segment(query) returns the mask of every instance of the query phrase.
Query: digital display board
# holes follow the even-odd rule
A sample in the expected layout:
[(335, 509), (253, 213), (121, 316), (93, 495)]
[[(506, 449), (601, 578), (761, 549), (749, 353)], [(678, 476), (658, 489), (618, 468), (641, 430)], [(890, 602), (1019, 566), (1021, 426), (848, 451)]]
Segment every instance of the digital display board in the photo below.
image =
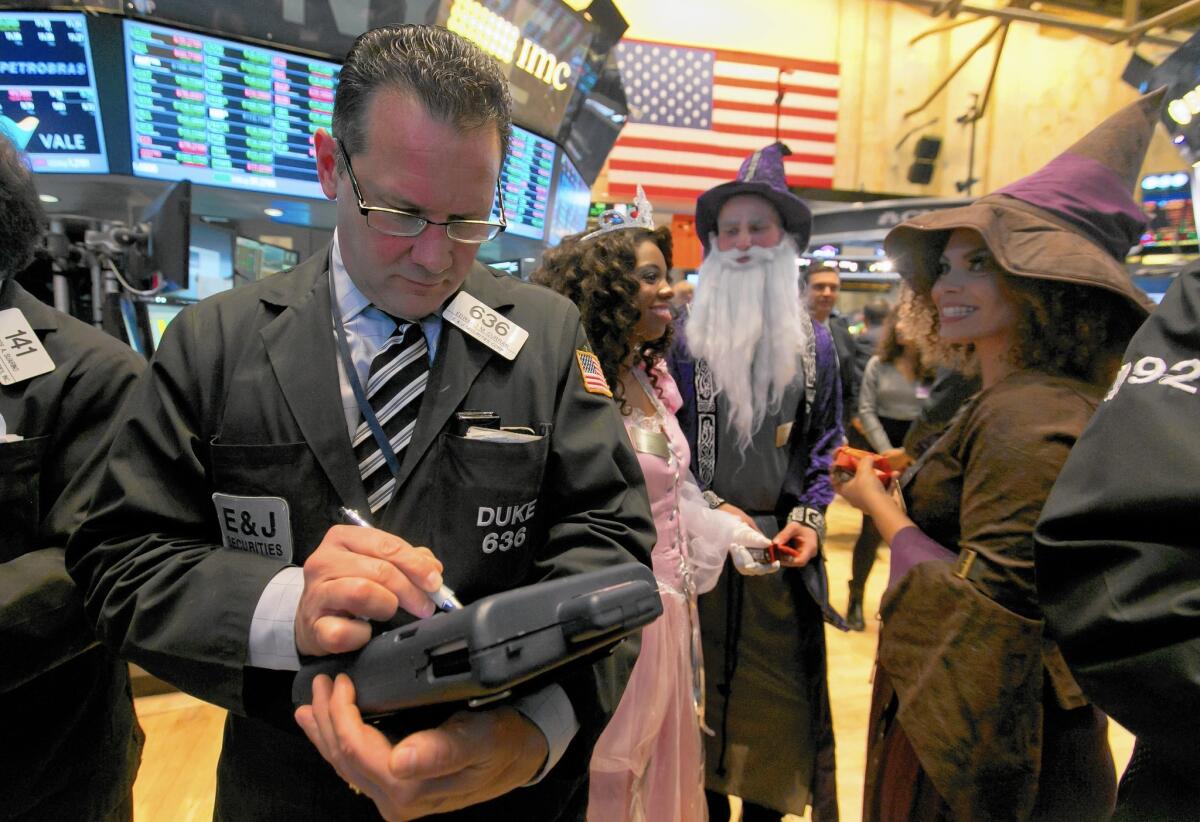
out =
[(299, 255), (297, 251), (280, 247), (269, 243), (261, 243), (263, 253), (260, 273), (260, 277), (267, 277), (293, 267), (299, 263)]
[(148, 325), (150, 330), (152, 346), (154, 351), (159, 348), (161, 341), (167, 327), (183, 309), (187, 307), (188, 303), (170, 302), (163, 300), (145, 301)]
[(105, 173), (109, 171), (95, 80), (95, 71), (85, 17), (80, 14), (0, 11), (0, 128), (27, 154), (32, 168), (38, 172), (79, 173)]
[(1195, 253), (1197, 249), (1197, 229), (1194, 212), (1191, 186), (1192, 182), (1191, 176), (1186, 170), (1173, 173), (1147, 175), (1140, 181), (1142, 207), (1148, 225), (1140, 238), (1142, 256), (1155, 253)]
[(194, 183), (299, 196), (321, 197), (311, 137), (319, 127), (331, 129), (334, 92), (340, 67), (334, 63), (136, 21), (124, 21), (127, 78), (134, 173), (139, 176), (170, 180), (189, 179)]
[(367, 29), (407, 23), (434, 24), (444, 0), (272, 0), (268, 2), (235, 4), (227, 0), (99, 0), (104, 2), (135, 7), (137, 14), (165, 25), (179, 24), (187, 28), (217, 32), (228, 38), (258, 42), (280, 48), (312, 52), (339, 61), (348, 53), (355, 39)]
[[(508, 154), (502, 165), (500, 181), (505, 204), (505, 217), (508, 224), (507, 233), (541, 241), (545, 238), (556, 150), (553, 142), (514, 125)], [(494, 203), (492, 219), (498, 217), (498, 209)]]
[[(162, 24), (222, 33), (224, 37), (313, 53), (341, 62), (358, 35), (370, 28), (408, 23), (445, 26), (478, 44), (496, 58), (512, 89), (514, 121), (544, 135), (565, 141), (565, 128), (588, 96), (607, 55), (629, 26), (613, 0), (374, 0), (273, 0), (264, 4), (233, 3), (228, 0), (89, 0), (89, 6), (101, 2), (117, 10), (123, 6)], [(595, 179), (590, 165), (575, 158), (586, 179)]]
[(559, 169), (552, 207), (552, 215), (547, 240), (549, 247), (557, 246), (565, 237), (584, 230), (588, 222), (590, 203), (590, 188), (565, 152), (559, 152)]
[(542, 134), (557, 135), (575, 93), (595, 33), (569, 5), (559, 0), (445, 0), (437, 22), (477, 44), (494, 57), (509, 81), (516, 119)]
[(254, 281), (261, 278), (263, 255), (262, 244), (255, 240), (238, 235), (236, 239), (234, 264), (235, 276), (239, 276), (248, 281)]

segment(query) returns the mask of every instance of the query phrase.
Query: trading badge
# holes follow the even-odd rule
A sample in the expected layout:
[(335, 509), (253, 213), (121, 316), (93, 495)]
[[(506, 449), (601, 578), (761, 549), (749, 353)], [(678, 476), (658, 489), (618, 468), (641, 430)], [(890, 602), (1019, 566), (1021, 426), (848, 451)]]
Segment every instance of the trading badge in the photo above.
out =
[(463, 290), (443, 311), (443, 319), (460, 328), (464, 332), (510, 361), (515, 359), (528, 337), (528, 332)]
[(0, 384), (8, 385), (23, 381), (52, 371), (56, 366), (19, 308), (12, 308), (0, 311)]
[(226, 549), (243, 551), (257, 554), (286, 563), (292, 561), (294, 550), (290, 521), (290, 513), (287, 501), (279, 497), (253, 497), (214, 493), (212, 497), (216, 510), (222, 541)]

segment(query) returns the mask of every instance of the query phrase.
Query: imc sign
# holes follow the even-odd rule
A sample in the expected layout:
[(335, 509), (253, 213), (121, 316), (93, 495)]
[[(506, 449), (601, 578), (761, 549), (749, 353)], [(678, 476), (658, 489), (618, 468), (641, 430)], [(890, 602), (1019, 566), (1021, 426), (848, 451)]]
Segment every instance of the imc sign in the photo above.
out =
[(450, 11), (447, 28), (471, 40), (505, 64), (513, 65), (560, 92), (566, 90), (572, 73), (571, 65), (529, 38), (523, 38), (519, 27), (474, 0), (455, 0)]

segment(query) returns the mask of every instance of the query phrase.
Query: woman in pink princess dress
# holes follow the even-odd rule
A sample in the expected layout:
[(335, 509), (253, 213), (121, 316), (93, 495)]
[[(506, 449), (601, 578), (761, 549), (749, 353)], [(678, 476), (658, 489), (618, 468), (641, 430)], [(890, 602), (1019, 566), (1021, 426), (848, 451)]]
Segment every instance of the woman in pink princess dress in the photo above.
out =
[(667, 820), (683, 822), (706, 819), (701, 734), (703, 723), (703, 670), (695, 605), (697, 595), (713, 587), (729, 554), (742, 573), (769, 573), (779, 565), (759, 563), (745, 546), (763, 548), (770, 542), (731, 515), (709, 509), (688, 470), (691, 453), (674, 415), (682, 400), (662, 360), (671, 338), (670, 284), (671, 238), (667, 229), (654, 229), (643, 197), (636, 217), (606, 214), (598, 231), (568, 239), (545, 255), (543, 267), (533, 278), (572, 299), (578, 306), (593, 349), (620, 410), (643, 471), (659, 537), (651, 555), (664, 609), (662, 616), (642, 632), (640, 653), (612, 719), (595, 746), (590, 769), (589, 820)]

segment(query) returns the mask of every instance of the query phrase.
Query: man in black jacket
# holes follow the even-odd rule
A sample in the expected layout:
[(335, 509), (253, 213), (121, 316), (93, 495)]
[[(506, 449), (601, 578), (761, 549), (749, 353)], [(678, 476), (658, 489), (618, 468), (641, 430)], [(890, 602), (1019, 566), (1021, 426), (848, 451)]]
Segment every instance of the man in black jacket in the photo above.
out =
[(836, 312), (835, 307), (841, 287), (840, 273), (836, 267), (827, 263), (817, 263), (803, 270), (802, 277), (803, 295), (811, 318), (829, 329), (837, 352), (842, 396), (842, 422), (844, 430), (849, 431), (851, 422), (857, 413), (859, 387), (861, 372), (856, 365), (857, 351), (854, 337), (850, 332), (847, 319)]
[[(378, 630), (433, 613), (427, 594), (445, 582), (465, 602), (550, 578), (648, 557), (655, 535), (639, 466), (607, 388), (588, 371), (591, 355), (574, 305), (550, 291), (490, 272), (474, 261), (480, 245), (503, 227), (491, 214), (510, 126), (508, 83), (493, 60), (466, 39), (436, 27), (401, 26), (370, 30), (358, 38), (343, 67), (333, 115), (335, 137), (320, 129), (314, 137), (318, 174), (325, 194), (338, 203), (333, 244), (292, 270), (212, 298), (183, 311), (167, 329), (151, 370), (132, 392), (86, 520), (68, 547), (71, 572), (88, 591), (87, 607), (104, 640), (162, 678), (230, 710), (218, 772), (217, 819), (250, 821), (405, 818), (452, 812), (452, 819), (582, 819), (589, 753), (606, 721), (593, 669), (568, 670), (533, 694), (473, 712), (438, 707), (402, 712), (377, 726), (361, 722), (349, 677), (315, 680), (313, 704), (292, 716), (290, 685), (300, 657), (356, 651)], [(498, 442), (467, 438), (458, 414), (486, 410), (530, 436)], [(379, 528), (338, 524), (342, 505), (357, 510)]]
[(1044, 507), (1037, 529), (1037, 588), (1048, 627), (1087, 697), (1137, 736), (1136, 750), (1119, 788), (1116, 820), (1194, 820), (1200, 805), (1200, 779), (1196, 765), (1200, 720), (1200, 551), (1196, 513), (1200, 506), (1200, 444), (1196, 424), (1200, 413), (1200, 264), (1193, 263), (1181, 273), (1159, 306), (1131, 341), (1114, 385), (1074, 447)]
[(12, 278), (29, 262), (45, 221), (31, 173), (15, 146), (0, 132), (0, 509), (4, 518), (0, 533), (0, 705), (5, 717), (0, 773), (0, 818), (124, 821), (132, 817), (132, 788), (143, 740), (134, 715), (126, 665), (96, 642), (84, 617), (82, 597), (65, 571), (64, 547), (74, 523), (80, 485), (70, 485), (98, 446), (145, 361), (117, 340), (36, 300)]

